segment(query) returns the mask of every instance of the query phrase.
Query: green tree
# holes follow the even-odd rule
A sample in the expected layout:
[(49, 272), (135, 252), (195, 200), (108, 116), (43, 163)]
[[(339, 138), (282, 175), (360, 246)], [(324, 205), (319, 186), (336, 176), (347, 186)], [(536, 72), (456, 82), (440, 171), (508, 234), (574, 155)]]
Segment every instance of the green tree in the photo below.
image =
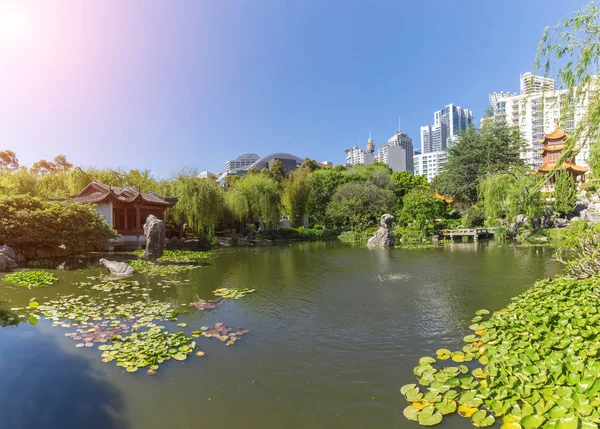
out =
[(276, 227), (280, 219), (281, 192), (277, 183), (272, 179), (260, 174), (252, 174), (246, 176), (237, 182), (234, 187), (227, 192), (227, 203), (231, 210), (238, 218), (242, 222), (256, 222), (260, 216), (269, 227)]
[(183, 225), (186, 224), (191, 231), (198, 234), (206, 234), (210, 236), (214, 235), (215, 229), (217, 224), (223, 215), (225, 200), (224, 190), (215, 182), (211, 180), (198, 178), (195, 171), (181, 171), (176, 178), (170, 187), (162, 188), (178, 196), (178, 201), (176, 205), (169, 210), (173, 220), (180, 225), (180, 235), (183, 235)]
[(351, 182), (340, 185), (334, 194), (331, 201), (327, 207), (326, 213), (331, 224), (337, 227), (348, 227), (358, 231), (371, 223), (377, 224), (381, 214), (393, 212), (395, 205), (395, 194), (390, 190), (381, 188), (370, 182)]
[(286, 172), (285, 167), (282, 161), (278, 159), (276, 159), (269, 165), (269, 170), (271, 173), (272, 178), (273, 178), (277, 183), (282, 184), (286, 177)]
[(308, 169), (300, 168), (290, 174), (283, 184), (283, 188), (282, 199), (283, 207), (286, 213), (290, 218), (293, 227), (297, 227), (302, 226), (304, 216), (307, 210), (311, 188), (310, 174)]
[(311, 173), (319, 169), (323, 167), (315, 160), (309, 158), (305, 158), (301, 165), (302, 170), (303, 169), (307, 169)]
[(577, 197), (577, 190), (575, 182), (565, 171), (561, 171), (556, 174), (556, 179), (554, 187), (554, 195), (555, 199), (554, 204), (554, 210), (559, 213), (565, 216), (569, 215), (575, 210)]
[(5, 170), (15, 170), (19, 168), (19, 163), (17, 158), (15, 152), (9, 150), (0, 151), (0, 171)]
[(590, 145), (590, 155), (588, 163), (597, 176), (600, 169), (600, 148), (597, 143), (600, 124), (600, 99), (597, 95), (600, 83), (595, 75), (597, 66), (600, 61), (600, 8), (593, 2), (572, 16), (552, 27), (545, 28), (538, 47), (535, 64), (537, 69), (542, 70), (545, 76), (555, 74), (558, 79), (558, 85), (566, 88), (567, 93), (561, 103), (561, 123), (568, 124), (574, 119), (576, 107), (587, 102), (587, 109), (570, 136), (557, 165), (563, 160), (571, 158), (574, 154), (576, 144), (581, 146)]
[(103, 217), (90, 205), (67, 202), (48, 201), (43, 199), (26, 195), (19, 195), (7, 197), (0, 197), (0, 236), (5, 244), (18, 249), (56, 248), (60, 247), (70, 254), (93, 250), (101, 246), (106, 240), (117, 236), (116, 232), (108, 225)]
[(489, 219), (495, 220), (499, 218), (505, 218), (512, 222), (517, 215), (524, 215), (530, 220), (533, 226), (538, 226), (541, 219), (544, 213), (545, 204), (540, 191), (539, 179), (523, 170), (517, 173), (510, 173), (490, 175), (480, 184), (481, 197), (483, 201), (483, 209), (486, 216)]
[(335, 169), (320, 169), (313, 172), (310, 177), (310, 184), (311, 192), (309, 196), (308, 208), (308, 212), (313, 222), (319, 224), (326, 225), (328, 220), (326, 214), (327, 206), (330, 203), (335, 192), (340, 185), (346, 182), (345, 170)]
[(393, 172), (391, 176), (392, 187), (398, 199), (400, 207), (402, 206), (402, 198), (415, 188), (426, 189), (431, 188), (425, 176), (421, 175), (415, 177), (410, 171), (401, 171), (399, 172)]
[(430, 189), (414, 188), (404, 196), (402, 209), (398, 212), (398, 220), (405, 225), (411, 224), (417, 229), (423, 229), (431, 222), (440, 217), (444, 216), (446, 210), (444, 202), (440, 199), (435, 197), (435, 192)]
[(474, 204), (477, 200), (480, 181), (490, 174), (509, 172), (522, 167), (523, 162), (520, 158), (520, 152), (523, 146), (523, 142), (518, 127), (509, 127), (500, 121), (489, 118), (484, 124), (480, 130), (470, 127), (460, 136), (458, 142), (448, 149), (448, 159), (440, 178), (433, 183), (443, 194), (452, 196), (458, 200)]

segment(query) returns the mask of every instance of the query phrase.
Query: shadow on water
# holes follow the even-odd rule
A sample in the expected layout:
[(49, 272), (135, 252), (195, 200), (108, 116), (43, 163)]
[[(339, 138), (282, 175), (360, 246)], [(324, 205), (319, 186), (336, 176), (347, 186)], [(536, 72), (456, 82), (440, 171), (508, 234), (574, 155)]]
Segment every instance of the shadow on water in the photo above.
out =
[(8, 429), (29, 429), (33, 428), (56, 429), (126, 429), (130, 427), (125, 418), (125, 399), (121, 392), (109, 382), (100, 378), (93, 370), (88, 360), (73, 353), (66, 352), (50, 335), (41, 336), (37, 329), (23, 324), (18, 329), (10, 328), (0, 329), (0, 427)]

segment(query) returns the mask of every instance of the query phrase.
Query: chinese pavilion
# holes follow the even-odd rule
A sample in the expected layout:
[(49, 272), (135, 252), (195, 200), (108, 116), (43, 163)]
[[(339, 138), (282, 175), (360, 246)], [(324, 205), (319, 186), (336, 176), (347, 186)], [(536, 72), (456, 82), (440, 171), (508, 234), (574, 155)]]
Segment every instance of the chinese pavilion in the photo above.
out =
[(134, 187), (117, 187), (106, 185), (94, 180), (89, 184), (78, 194), (68, 198), (73, 201), (85, 204), (94, 204), (97, 211), (104, 216), (108, 224), (112, 226), (123, 238), (137, 238), (144, 237), (143, 226), (147, 217), (151, 214), (164, 221), (165, 209), (172, 206), (177, 202), (177, 198), (165, 198), (153, 192), (142, 192)]
[[(562, 152), (566, 145), (566, 140), (570, 136), (557, 126), (556, 130), (549, 134), (544, 134), (544, 139), (541, 141), (543, 145), (543, 149), (537, 153), (543, 156), (542, 164), (534, 173), (547, 174), (554, 170), (563, 170), (577, 182), (584, 182), (585, 174), (589, 168), (576, 165), (574, 156), (563, 161), (559, 167), (556, 162), (561, 158)], [(553, 187), (555, 182), (555, 177), (553, 176), (548, 178), (546, 186)], [(576, 153), (578, 149), (575, 147), (574, 152)]]
[(450, 197), (447, 197), (440, 194), (436, 188), (436, 190), (434, 196), (436, 198), (442, 200), (445, 204), (449, 204), (453, 203), (454, 200)]

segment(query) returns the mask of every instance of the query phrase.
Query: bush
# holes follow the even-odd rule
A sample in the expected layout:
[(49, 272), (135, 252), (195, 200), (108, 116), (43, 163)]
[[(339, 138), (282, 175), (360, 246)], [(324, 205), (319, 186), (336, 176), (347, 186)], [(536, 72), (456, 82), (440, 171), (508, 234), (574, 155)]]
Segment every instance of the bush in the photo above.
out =
[(238, 238), (237, 236), (233, 236), (229, 238), (229, 246), (232, 247), (237, 247), (238, 243)]
[(198, 238), (199, 246), (200, 249), (210, 249), (214, 248), (218, 245), (218, 241), (216, 237), (215, 236), (211, 236), (204, 234), (199, 234)]
[(585, 183), (581, 183), (579, 187), (579, 190), (583, 190), (587, 192), (595, 192), (597, 189), (597, 185), (591, 182), (583, 182)]
[(396, 243), (418, 243), (430, 240), (433, 233), (433, 228), (428, 228), (422, 229), (412, 225), (411, 226), (401, 227), (394, 229), (394, 236)]
[(339, 241), (354, 243), (367, 243), (368, 239), (374, 236), (378, 228), (368, 228), (361, 231), (354, 231), (356, 230), (342, 232), (338, 237)]
[(485, 223), (485, 213), (483, 209), (476, 205), (469, 208), (466, 215), (464, 219), (465, 227), (470, 228), (482, 227)]
[(572, 177), (568, 176), (565, 172), (559, 172), (556, 176), (555, 190), (554, 211), (565, 216), (567, 216), (575, 210), (576, 204), (577, 191), (575, 182)]
[(338, 231), (334, 229), (317, 229), (305, 228), (299, 227), (301, 228), (296, 228), (280, 229), (279, 234), (285, 239), (293, 239), (313, 241), (332, 239), (338, 237)]
[(499, 226), (495, 228), (494, 237), (494, 239), (500, 242), (505, 242), (507, 239), (509, 235), (509, 229), (503, 226)]
[(117, 233), (107, 224), (103, 216), (96, 212), (92, 206), (70, 202), (47, 201), (40, 198), (23, 195), (7, 197), (0, 197), (0, 243), (19, 249), (55, 248), (60, 247), (70, 254), (93, 250), (102, 246), (108, 239), (117, 237)]

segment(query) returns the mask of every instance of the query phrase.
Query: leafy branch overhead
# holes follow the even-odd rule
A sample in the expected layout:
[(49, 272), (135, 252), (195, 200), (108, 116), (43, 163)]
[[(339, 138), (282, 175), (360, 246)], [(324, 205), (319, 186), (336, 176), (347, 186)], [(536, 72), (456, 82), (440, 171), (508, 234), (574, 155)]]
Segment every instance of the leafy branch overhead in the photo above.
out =
[(588, 163), (592, 169), (597, 171), (600, 166), (600, 148), (593, 143), (597, 142), (600, 123), (600, 97), (596, 96), (600, 83), (596, 75), (598, 71), (600, 56), (600, 8), (593, 2), (572, 16), (552, 27), (547, 27), (544, 31), (539, 44), (535, 62), (535, 68), (542, 71), (545, 76), (556, 75), (558, 79), (558, 83), (568, 91), (561, 103), (561, 123), (570, 124), (576, 116), (576, 106), (581, 105), (587, 106), (586, 110), (578, 121), (563, 152), (562, 160), (572, 157), (576, 144), (586, 145), (590, 146), (590, 155)]

